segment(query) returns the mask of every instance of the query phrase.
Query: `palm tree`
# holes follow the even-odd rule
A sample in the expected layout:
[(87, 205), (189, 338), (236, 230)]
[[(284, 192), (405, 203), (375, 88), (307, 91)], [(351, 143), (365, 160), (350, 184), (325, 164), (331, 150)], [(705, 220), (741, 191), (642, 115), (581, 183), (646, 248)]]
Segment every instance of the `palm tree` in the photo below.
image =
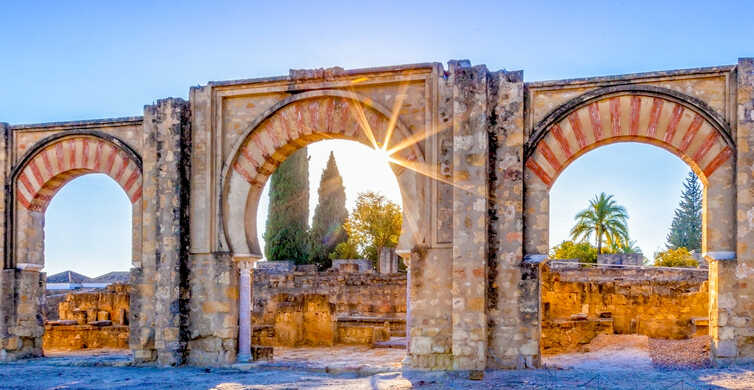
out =
[(597, 253), (602, 254), (602, 248), (603, 236), (606, 240), (608, 245), (612, 246), (622, 241), (629, 242), (627, 223), (628, 216), (625, 208), (617, 204), (613, 198), (613, 195), (607, 195), (603, 192), (590, 201), (588, 207), (580, 212), (575, 216), (576, 224), (571, 230), (571, 237), (575, 240), (589, 240), (594, 233), (597, 243)]

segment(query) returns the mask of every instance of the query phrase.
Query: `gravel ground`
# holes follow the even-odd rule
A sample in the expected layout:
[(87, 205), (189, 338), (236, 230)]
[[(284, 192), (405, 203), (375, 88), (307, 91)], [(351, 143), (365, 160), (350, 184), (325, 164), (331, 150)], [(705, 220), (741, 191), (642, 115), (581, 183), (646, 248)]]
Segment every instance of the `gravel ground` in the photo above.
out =
[(291, 365), (287, 369), (261, 368), (244, 371), (229, 369), (132, 367), (128, 365), (129, 357), (125, 355), (106, 354), (91, 356), (79, 355), (34, 359), (11, 363), (0, 363), (0, 388), (9, 390), (26, 389), (68, 390), (73, 389), (208, 389), (229, 390), (270, 389), (274, 390), (311, 389), (412, 389), (626, 389), (754, 389), (754, 365), (719, 369), (678, 369), (670, 370), (651, 367), (647, 368), (553, 369), (498, 371), (487, 371), (482, 381), (470, 381), (467, 374), (436, 372), (425, 373), (409, 372), (388, 372), (371, 375), (358, 375), (353, 373), (333, 374), (297, 368)]
[(628, 370), (632, 369), (646, 370), (652, 368), (652, 361), (649, 351), (649, 340), (647, 336), (633, 335), (599, 335), (588, 344), (583, 347), (584, 352), (558, 354), (543, 357), (543, 363), (546, 368), (561, 369)]
[(684, 340), (675, 340), (653, 339), (649, 339), (649, 350), (653, 364), (658, 367), (671, 369), (676, 368), (704, 368), (711, 367), (711, 363), (709, 357), (709, 349), (711, 340), (709, 336), (702, 336)]

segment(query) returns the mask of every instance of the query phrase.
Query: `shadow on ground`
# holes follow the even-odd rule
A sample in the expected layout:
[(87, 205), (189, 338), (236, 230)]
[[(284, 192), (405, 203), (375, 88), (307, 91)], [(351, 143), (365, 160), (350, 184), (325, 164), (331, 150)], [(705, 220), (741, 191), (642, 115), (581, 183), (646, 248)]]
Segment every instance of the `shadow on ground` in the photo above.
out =
[(647, 367), (632, 368), (554, 369), (498, 371), (487, 371), (481, 381), (468, 380), (468, 373), (392, 371), (366, 375), (346, 372), (337, 374), (303, 369), (292, 366), (285, 368), (256, 367), (246, 371), (224, 368), (203, 368), (183, 367), (179, 368), (137, 367), (129, 365), (130, 356), (123, 354), (104, 353), (91, 355), (79, 354), (69, 356), (65, 355), (0, 364), (0, 384), (3, 389), (218, 389), (226, 390), (247, 389), (304, 389), (327, 388), (358, 389), (524, 389), (745, 389), (754, 387), (754, 366), (700, 369), (670, 370)]

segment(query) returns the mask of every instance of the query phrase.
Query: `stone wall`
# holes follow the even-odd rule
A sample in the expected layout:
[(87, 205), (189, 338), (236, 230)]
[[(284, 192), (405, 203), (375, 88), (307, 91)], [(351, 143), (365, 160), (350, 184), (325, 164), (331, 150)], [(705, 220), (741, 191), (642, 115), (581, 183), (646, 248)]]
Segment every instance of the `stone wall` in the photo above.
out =
[(367, 317), (379, 317), (405, 319), (407, 299), (406, 292), (407, 274), (349, 273), (343, 273), (330, 271), (320, 272), (295, 272), (286, 273), (266, 272), (256, 269), (253, 273), (252, 283), (253, 289), (252, 296), (253, 302), (252, 317), (255, 325), (274, 323), (276, 314), (282, 305), (292, 302), (295, 297), (307, 295), (322, 295), (328, 297), (328, 303), (333, 305), (333, 313), (338, 317), (358, 316)]
[(542, 274), (542, 353), (556, 353), (576, 350), (600, 333), (631, 334), (640, 334), (655, 338), (681, 339), (691, 337), (699, 333), (706, 334), (708, 317), (709, 300), (707, 274), (706, 270), (674, 270), (649, 267), (643, 268), (628, 268), (599, 267), (577, 268), (573, 267), (552, 269), (545, 265)]
[(84, 324), (95, 321), (110, 321), (115, 325), (128, 325), (128, 319), (130, 307), (129, 286), (122, 284), (112, 284), (104, 289), (82, 292), (72, 292), (64, 295), (64, 299), (57, 304), (57, 311), (50, 307), (56, 300), (47, 299), (47, 313), (57, 313), (55, 319), (48, 315), (46, 319), (50, 321), (59, 320), (75, 320)]
[(273, 268), (254, 269), (252, 281), (253, 290), (252, 297), (253, 303), (252, 316), (255, 332), (253, 336), (255, 343), (262, 345), (289, 346), (328, 346), (336, 343), (369, 345), (390, 338), (392, 326), (395, 335), (405, 336), (406, 295), (407, 277), (402, 273), (379, 274), (374, 271), (360, 273), (329, 270), (324, 272), (310, 271), (279, 272)]
[(45, 326), (45, 332), (43, 338), (43, 347), (44, 351), (70, 351), (88, 349), (119, 349), (128, 350), (129, 331), (128, 326), (118, 325), (103, 326), (97, 325), (67, 325), (49, 324)]
[(74, 350), (92, 348), (127, 349), (129, 341), (129, 313), (130, 307), (129, 286), (121, 284), (114, 284), (102, 289), (91, 291), (82, 291), (56, 295), (47, 297), (45, 310), (46, 316), (45, 331), (43, 339), (43, 350)]

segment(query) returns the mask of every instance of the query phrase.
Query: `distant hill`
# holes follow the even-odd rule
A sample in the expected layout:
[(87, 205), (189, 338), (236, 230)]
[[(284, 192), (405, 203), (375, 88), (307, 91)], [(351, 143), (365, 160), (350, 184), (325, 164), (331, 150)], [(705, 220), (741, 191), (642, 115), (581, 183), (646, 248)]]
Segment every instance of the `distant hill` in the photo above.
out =
[(95, 283), (123, 283), (127, 284), (129, 282), (130, 274), (128, 271), (115, 271), (117, 272), (112, 272), (99, 276), (90, 280)]
[(72, 271), (65, 271), (60, 273), (48, 276), (47, 277), (47, 283), (91, 283), (92, 279), (84, 275), (82, 275)]

